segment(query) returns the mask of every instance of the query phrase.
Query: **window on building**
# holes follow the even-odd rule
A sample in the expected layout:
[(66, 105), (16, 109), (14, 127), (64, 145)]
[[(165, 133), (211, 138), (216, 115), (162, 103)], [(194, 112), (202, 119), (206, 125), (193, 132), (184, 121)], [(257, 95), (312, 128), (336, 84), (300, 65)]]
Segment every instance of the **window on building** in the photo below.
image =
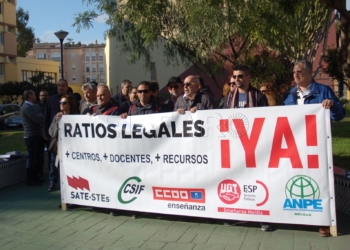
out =
[(92, 61), (96, 61), (96, 54), (94, 53), (92, 53), (92, 57), (91, 55)]
[(57, 52), (55, 52), (51, 54), (51, 60), (56, 61), (60, 61), (61, 59), (61, 54)]
[(102, 65), (100, 65), (99, 70), (99, 72), (104, 72), (104, 66)]
[(88, 80), (85, 82), (90, 82), (90, 77), (85, 78)]
[(101, 51), (99, 53), (99, 60), (102, 61), (103, 61), (104, 55), (103, 57), (104, 53), (105, 52)]
[(9, 57), (8, 61), (11, 63), (15, 63), (17, 61), (15, 59), (17, 58), (13, 57)]
[(2, 14), (2, 3), (0, 1), (0, 14)]
[(96, 64), (92, 64), (92, 72), (96, 72)]
[[(4, 33), (0, 32), (0, 45), (3, 45), (3, 34)], [(0, 13), (1, 15), (1, 11)], [(1, 6), (1, 5), (0, 4), (0, 6)]]
[(96, 81), (97, 77), (96, 75), (92, 75), (92, 80), (95, 81)]
[(86, 72), (90, 72), (90, 67), (88, 66), (86, 66)]
[(90, 60), (90, 54), (88, 51), (85, 55), (85, 60), (88, 61)]
[(72, 70), (75, 70), (76, 69), (76, 65), (74, 64), (72, 64)]
[(7, 0), (7, 2), (12, 3), (14, 3), (14, 0)]
[(76, 76), (72, 76), (72, 81), (76, 81)]
[(38, 53), (37, 55), (37, 59), (47, 59), (46, 53)]
[(7, 30), (8, 32), (13, 33), (14, 32), (14, 28), (13, 28), (9, 26), (8, 25)]
[(0, 76), (4, 76), (4, 64), (2, 63), (0, 63)]
[(72, 59), (76, 58), (75, 57), (75, 53), (72, 53), (71, 56)]
[(100, 81), (101, 83), (105, 83), (105, 79), (104, 75), (100, 75)]

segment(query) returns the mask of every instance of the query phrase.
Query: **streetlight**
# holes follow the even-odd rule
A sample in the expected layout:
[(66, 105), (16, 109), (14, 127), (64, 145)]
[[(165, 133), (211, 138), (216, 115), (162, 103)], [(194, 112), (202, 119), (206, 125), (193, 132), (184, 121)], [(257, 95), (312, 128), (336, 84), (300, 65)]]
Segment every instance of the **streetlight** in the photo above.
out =
[(61, 50), (61, 79), (64, 79), (63, 62), (63, 41), (65, 38), (69, 33), (65, 31), (61, 30), (59, 31), (58, 31), (54, 33), (59, 40), (60, 40)]

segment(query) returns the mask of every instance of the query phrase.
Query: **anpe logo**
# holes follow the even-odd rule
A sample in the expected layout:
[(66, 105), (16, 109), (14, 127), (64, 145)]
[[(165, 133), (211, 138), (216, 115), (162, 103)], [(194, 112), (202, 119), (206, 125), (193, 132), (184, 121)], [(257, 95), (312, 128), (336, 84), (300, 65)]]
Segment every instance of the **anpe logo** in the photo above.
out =
[(308, 176), (304, 175), (298, 175), (291, 178), (287, 183), (285, 187), (285, 191), (286, 197), (283, 207), (284, 210), (307, 211), (322, 212), (322, 199), (320, 199), (320, 189), (318, 185), (315, 180)]
[(142, 181), (139, 177), (136, 176), (128, 178), (124, 183), (123, 183), (118, 192), (118, 198), (119, 202), (123, 204), (127, 204), (132, 202), (138, 198), (134, 195), (139, 195), (143, 190), (144, 192), (145, 186), (143, 185), (138, 184)]
[(205, 203), (205, 189), (185, 188), (178, 188), (158, 187), (152, 187), (153, 193), (153, 198), (156, 200), (164, 200), (173, 201), (190, 202), (201, 203)]
[(232, 204), (236, 203), (239, 199), (241, 195), (241, 190), (239, 185), (235, 181), (226, 179), (228, 180), (226, 180), (222, 181), (218, 186), (218, 190), (217, 190), (219, 198), (226, 204)]

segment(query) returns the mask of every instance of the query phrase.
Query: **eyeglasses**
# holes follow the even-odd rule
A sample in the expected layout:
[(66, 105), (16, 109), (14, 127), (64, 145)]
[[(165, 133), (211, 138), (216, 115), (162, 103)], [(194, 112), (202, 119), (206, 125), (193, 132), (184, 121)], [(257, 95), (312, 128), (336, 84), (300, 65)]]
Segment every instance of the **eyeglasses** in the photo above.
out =
[(66, 105), (68, 103), (65, 101), (60, 101), (60, 103), (59, 101), (60, 105)]
[(232, 85), (235, 85), (235, 82), (231, 82), (228, 84)]
[(134, 93), (134, 95), (138, 93), (136, 92), (132, 92), (133, 95)]
[(237, 76), (240, 80), (241, 79), (245, 76), (247, 75), (232, 75), (232, 78), (235, 79), (236, 79)]
[(167, 87), (170, 89), (175, 88), (173, 89), (178, 89), (180, 87), (177, 85), (172, 85)]
[(145, 93), (145, 94), (149, 93), (149, 90), (138, 90), (137, 92), (141, 94), (141, 93)]

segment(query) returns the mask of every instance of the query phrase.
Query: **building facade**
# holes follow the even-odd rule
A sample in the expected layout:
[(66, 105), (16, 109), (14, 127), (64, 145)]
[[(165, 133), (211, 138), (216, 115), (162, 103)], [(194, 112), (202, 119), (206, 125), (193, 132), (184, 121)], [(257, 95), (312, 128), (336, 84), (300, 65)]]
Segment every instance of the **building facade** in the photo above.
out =
[(17, 0), (0, 0), (0, 84), (10, 81), (16, 81), (16, 74), (12, 74), (16, 71), (17, 45), (17, 37), (16, 14), (16, 8)]
[[(77, 89), (86, 82), (95, 81), (99, 83), (106, 83), (106, 59), (104, 51), (106, 45), (101, 45), (96, 42), (95, 45), (84, 45), (77, 47), (73, 46), (69, 47), (64, 46), (63, 51), (63, 65), (64, 77), (73, 89)], [(42, 60), (49, 60), (59, 62), (61, 61), (60, 43), (35, 43), (32, 50), (27, 52), (27, 58)]]

